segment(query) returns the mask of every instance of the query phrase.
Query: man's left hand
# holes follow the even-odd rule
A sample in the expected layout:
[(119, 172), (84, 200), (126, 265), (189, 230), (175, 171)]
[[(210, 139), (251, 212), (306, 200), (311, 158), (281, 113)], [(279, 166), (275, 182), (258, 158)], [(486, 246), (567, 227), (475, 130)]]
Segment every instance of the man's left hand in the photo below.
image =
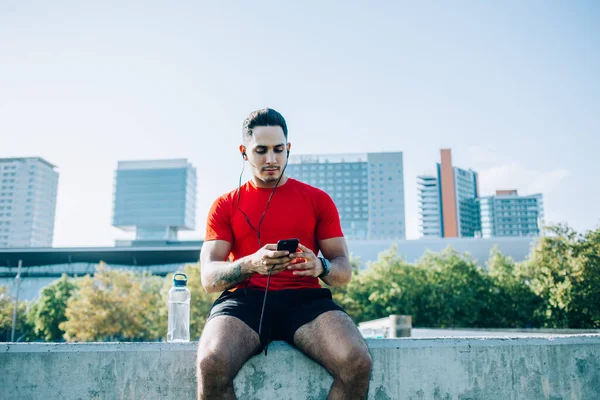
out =
[(297, 276), (306, 276), (317, 277), (323, 273), (324, 269), (321, 260), (316, 256), (312, 250), (301, 244), (297, 245), (300, 251), (289, 255), (292, 260), (293, 264), (287, 267), (290, 270), (294, 271), (293, 274)]

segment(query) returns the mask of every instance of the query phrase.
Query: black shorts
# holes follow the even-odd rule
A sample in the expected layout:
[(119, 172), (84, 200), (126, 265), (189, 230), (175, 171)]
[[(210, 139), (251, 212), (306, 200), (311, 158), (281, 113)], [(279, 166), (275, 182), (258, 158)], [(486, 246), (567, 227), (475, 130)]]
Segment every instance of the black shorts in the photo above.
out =
[[(325, 288), (317, 288), (315, 289), (292, 289), (269, 291), (267, 297), (262, 327), (261, 348), (259, 352), (270, 342), (274, 340), (283, 340), (293, 346), (293, 338), (296, 330), (325, 312), (335, 310), (346, 312), (333, 301), (331, 291)], [(226, 291), (216, 300), (211, 309), (207, 322), (214, 317), (221, 315), (233, 316), (241, 320), (258, 334), (260, 319), (265, 290), (242, 288), (231, 292)]]

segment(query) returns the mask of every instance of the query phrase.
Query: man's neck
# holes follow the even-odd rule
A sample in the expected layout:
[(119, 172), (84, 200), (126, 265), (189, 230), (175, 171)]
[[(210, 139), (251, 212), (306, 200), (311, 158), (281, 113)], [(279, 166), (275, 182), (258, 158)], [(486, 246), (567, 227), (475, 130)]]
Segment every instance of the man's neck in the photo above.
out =
[[(277, 181), (271, 182), (265, 182), (261, 180), (254, 176), (251, 177), (252, 181), (255, 186), (259, 188), (275, 188)], [(288, 178), (287, 176), (283, 175), (279, 181), (278, 186), (279, 188), (287, 182)]]

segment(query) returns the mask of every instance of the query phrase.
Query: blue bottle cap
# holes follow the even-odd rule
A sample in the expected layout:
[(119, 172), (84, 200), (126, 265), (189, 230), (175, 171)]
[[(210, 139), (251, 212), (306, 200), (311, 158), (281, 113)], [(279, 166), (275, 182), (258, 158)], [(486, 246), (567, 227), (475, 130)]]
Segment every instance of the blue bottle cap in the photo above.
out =
[[(183, 287), (187, 286), (187, 277), (185, 274), (181, 273), (176, 273), (173, 278), (173, 282), (174, 286), (179, 287), (183, 286)], [(178, 276), (182, 276), (184, 278), (178, 278)]]

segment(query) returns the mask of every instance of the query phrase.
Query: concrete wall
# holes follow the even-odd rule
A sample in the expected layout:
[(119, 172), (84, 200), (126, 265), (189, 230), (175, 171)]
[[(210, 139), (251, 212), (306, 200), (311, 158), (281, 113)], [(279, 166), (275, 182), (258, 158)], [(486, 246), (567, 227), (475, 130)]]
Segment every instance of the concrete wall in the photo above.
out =
[[(600, 395), (600, 334), (541, 338), (372, 339), (367, 341), (375, 363), (369, 391), (369, 399), (436, 399), (598, 399)], [(155, 343), (50, 344), (0, 344), (0, 399), (195, 399), (195, 350), (196, 342), (183, 344)], [(268, 356), (258, 355), (245, 364), (234, 382), (238, 399), (325, 399), (332, 379), (325, 370), (283, 342), (275, 342), (270, 347)]]

